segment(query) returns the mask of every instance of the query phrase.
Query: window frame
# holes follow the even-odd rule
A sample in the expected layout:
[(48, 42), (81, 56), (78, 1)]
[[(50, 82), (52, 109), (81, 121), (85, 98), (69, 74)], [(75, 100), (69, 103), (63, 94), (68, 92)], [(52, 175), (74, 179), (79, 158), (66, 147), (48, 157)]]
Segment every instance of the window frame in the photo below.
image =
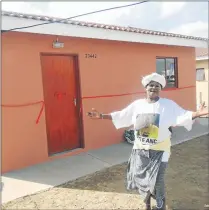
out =
[(166, 72), (167, 74), (166, 69), (166, 59), (173, 59), (174, 61), (174, 69), (175, 83), (173, 87), (168, 87), (166, 84), (165, 89), (169, 89), (178, 88), (178, 58), (176, 57), (158, 56), (156, 56), (156, 61), (157, 63), (157, 59), (163, 59), (165, 64), (164, 69), (165, 67), (165, 73), (166, 83), (167, 85), (167, 80), (166, 75), (167, 77)]
[[(201, 82), (202, 82), (206, 81), (205, 68), (196, 68), (196, 81)], [(199, 70), (203, 70), (204, 74), (204, 79), (202, 80), (197, 80), (197, 71)]]

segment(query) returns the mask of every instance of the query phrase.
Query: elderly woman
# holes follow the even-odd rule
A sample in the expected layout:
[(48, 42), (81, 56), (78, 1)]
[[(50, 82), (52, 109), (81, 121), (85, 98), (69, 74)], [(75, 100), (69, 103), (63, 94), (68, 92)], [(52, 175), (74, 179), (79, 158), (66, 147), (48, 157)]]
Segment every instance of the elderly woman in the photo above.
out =
[(169, 130), (170, 127), (180, 126), (184, 126), (187, 130), (191, 130), (194, 118), (209, 114), (204, 105), (202, 105), (198, 112), (194, 112), (185, 110), (178, 105), (173, 101), (159, 96), (160, 91), (166, 86), (166, 82), (164, 76), (154, 73), (143, 78), (142, 82), (147, 94), (146, 98), (137, 100), (133, 102), (121, 111), (113, 112), (109, 114), (104, 114), (100, 113), (94, 109), (86, 114), (93, 119), (107, 119), (111, 120), (117, 129), (134, 126), (135, 135), (135, 139), (131, 155), (128, 162), (127, 173), (127, 190), (137, 189), (145, 203), (147, 210), (151, 209), (151, 196), (156, 200), (156, 209), (165, 209), (165, 194), (164, 177), (170, 155), (170, 150), (171, 144), (170, 139), (171, 133)]

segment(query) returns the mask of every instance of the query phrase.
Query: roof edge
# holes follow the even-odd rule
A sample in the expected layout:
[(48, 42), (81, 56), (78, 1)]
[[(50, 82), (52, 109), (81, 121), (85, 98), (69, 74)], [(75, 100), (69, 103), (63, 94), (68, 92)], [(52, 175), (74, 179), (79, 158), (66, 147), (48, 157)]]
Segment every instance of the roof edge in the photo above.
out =
[(44, 21), (61, 21), (60, 24), (66, 23), (71, 24), (80, 24), (84, 26), (91, 27), (98, 27), (96, 28), (104, 27), (107, 29), (113, 30), (117, 29), (118, 30), (134, 32), (157, 35), (169, 36), (174, 37), (185, 38), (189, 39), (202, 40), (209, 41), (209, 39), (201, 37), (198, 37), (180, 34), (171, 33), (160, 31), (151, 30), (147, 29), (138, 28), (134, 27), (129, 27), (131, 26), (126, 27), (114, 25), (97, 23), (83, 21), (71, 20), (66, 20), (66, 18), (61, 18), (48, 16), (33, 14), (21, 13), (9, 11), (2, 10), (2, 16), (8, 16), (20, 18), (31, 19), (39, 20)]
[(56, 21), (63, 20), (57, 18), (51, 19), (48, 17), (36, 15), (37, 16), (32, 16), (28, 14), (3, 12), (2, 19), (2, 30), (8, 30), (12, 28), (28, 26), (42, 23), (45, 21), (53, 21), (55, 22), (51, 24), (47, 24), (35, 27), (27, 28), (15, 31), (23, 32), (54, 35), (75, 37), (100, 39), (109, 40), (121, 41), (134, 42), (156, 44), (171, 45), (175, 46), (198, 47), (205, 48), (208, 46), (207, 42), (208, 40), (204, 38), (193, 37), (189, 36), (182, 36), (174, 35), (166, 33), (140, 29), (135, 28), (115, 26), (105, 25), (94, 23), (89, 23), (78, 21), (71, 21), (56, 23)]

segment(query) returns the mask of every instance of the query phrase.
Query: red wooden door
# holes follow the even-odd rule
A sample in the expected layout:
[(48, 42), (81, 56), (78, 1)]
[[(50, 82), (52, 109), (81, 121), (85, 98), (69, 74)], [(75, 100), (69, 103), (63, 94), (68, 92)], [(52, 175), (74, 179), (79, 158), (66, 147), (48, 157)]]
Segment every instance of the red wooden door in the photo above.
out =
[(48, 142), (48, 151), (49, 155), (69, 150), (75, 149), (80, 147), (79, 128), (79, 116), (78, 112), (77, 95), (75, 68), (75, 60), (73, 56), (57, 55), (41, 55), (42, 72), (44, 93), (45, 108), (46, 118), (47, 134)]

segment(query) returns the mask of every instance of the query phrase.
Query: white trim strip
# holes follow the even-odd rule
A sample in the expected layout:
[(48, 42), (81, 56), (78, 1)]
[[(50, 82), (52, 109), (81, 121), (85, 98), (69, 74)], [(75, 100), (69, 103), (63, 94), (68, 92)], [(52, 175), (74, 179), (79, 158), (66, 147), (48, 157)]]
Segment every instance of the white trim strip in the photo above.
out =
[[(51, 24), (43, 25), (30, 28), (22, 29), (16, 31), (24, 32), (53, 35), (66, 36), (85, 38), (90, 38), (108, 40), (122, 41), (142, 43), (157, 44), (167, 45), (180, 46), (192, 47), (207, 48), (207, 41), (190, 39), (174, 37), (163, 36), (157, 35), (143, 34), (131, 32), (119, 31), (107, 29), (95, 28), (83, 26), (67, 24), (59, 23), (53, 23)], [(12, 28), (21, 27), (27, 26), (35, 24), (43, 23), (44, 21), (30, 19), (13, 17), (9, 16), (2, 16), (2, 30), (7, 30)]]

